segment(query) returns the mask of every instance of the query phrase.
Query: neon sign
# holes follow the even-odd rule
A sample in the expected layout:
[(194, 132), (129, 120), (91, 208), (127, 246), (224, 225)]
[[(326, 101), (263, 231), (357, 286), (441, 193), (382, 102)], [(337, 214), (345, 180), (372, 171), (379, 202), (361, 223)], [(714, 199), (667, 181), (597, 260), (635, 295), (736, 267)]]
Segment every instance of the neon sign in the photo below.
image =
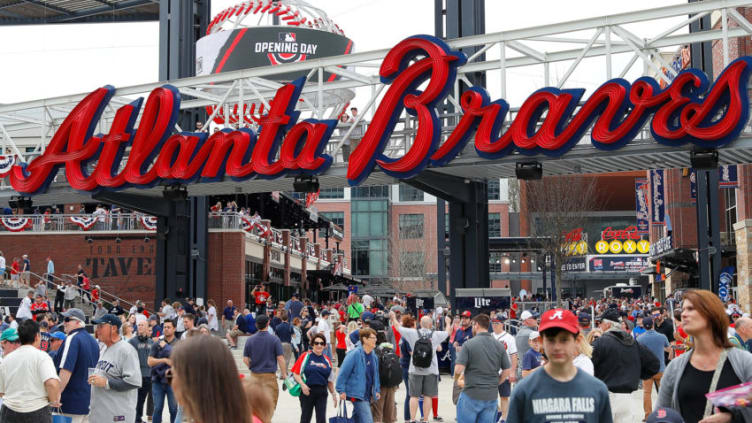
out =
[[(517, 151), (526, 154), (562, 155), (572, 148), (592, 125), (591, 142), (599, 149), (617, 149), (631, 141), (650, 117), (650, 129), (657, 142), (674, 147), (688, 143), (707, 148), (720, 147), (736, 139), (748, 120), (748, 85), (752, 63), (750, 56), (733, 60), (711, 87), (703, 73), (692, 69), (681, 72), (665, 90), (653, 78), (643, 77), (631, 84), (620, 78), (605, 82), (577, 109), (585, 90), (544, 88), (530, 95), (505, 131), (502, 125), (510, 107), (504, 99), (492, 101), (481, 87), (471, 87), (458, 99), (464, 115), (443, 144), (436, 106), (444, 101), (455, 82), (458, 68), (466, 62), (466, 56), (435, 37), (420, 35), (401, 40), (386, 56), (379, 70), (382, 82), (390, 85), (359, 145), (351, 154), (346, 176), (350, 185), (358, 185), (377, 167), (395, 178), (408, 178), (427, 168), (447, 165), (473, 137), (478, 155), (493, 160)], [(64, 167), (69, 186), (79, 191), (115, 190), (130, 187), (149, 187), (159, 184), (221, 181), (228, 177), (239, 181), (255, 178), (276, 178), (289, 174), (320, 174), (330, 167), (333, 158), (323, 152), (337, 123), (333, 120), (298, 120), (300, 113), (295, 110), (305, 79), (301, 78), (279, 88), (266, 115), (261, 118), (258, 134), (248, 129), (212, 133), (172, 132), (179, 112), (180, 94), (170, 84), (153, 90), (146, 101), (138, 129), (134, 128), (142, 98), (118, 109), (109, 133), (94, 135), (94, 129), (115, 90), (110, 86), (97, 89), (81, 101), (62, 123), (42, 155), (27, 164), (14, 164), (8, 176), (15, 191), (26, 194), (45, 192), (60, 167)], [(403, 110), (418, 118), (415, 140), (402, 157), (386, 157), (384, 150)], [(118, 171), (127, 146), (131, 149), (122, 171)], [(87, 171), (89, 163), (96, 163), (92, 172)]]

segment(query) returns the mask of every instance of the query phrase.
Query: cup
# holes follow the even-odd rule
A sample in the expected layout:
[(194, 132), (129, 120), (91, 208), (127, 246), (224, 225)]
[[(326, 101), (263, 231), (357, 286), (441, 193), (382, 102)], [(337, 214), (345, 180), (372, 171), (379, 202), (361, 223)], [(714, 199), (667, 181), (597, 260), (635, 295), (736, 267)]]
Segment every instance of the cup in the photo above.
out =
[(88, 368), (87, 371), (88, 371), (87, 380), (93, 375), (97, 374), (97, 369), (95, 368)]

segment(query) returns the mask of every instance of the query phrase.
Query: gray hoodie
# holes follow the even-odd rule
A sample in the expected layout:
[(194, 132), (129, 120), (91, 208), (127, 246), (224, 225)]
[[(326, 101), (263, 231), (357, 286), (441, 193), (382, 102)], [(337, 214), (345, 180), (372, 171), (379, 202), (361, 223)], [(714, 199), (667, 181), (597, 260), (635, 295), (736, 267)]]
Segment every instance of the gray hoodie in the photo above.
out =
[[(680, 356), (672, 360), (666, 368), (661, 381), (658, 400), (653, 408), (664, 407), (668, 407), (678, 411), (680, 410), (680, 405), (678, 401), (678, 388), (680, 379), (692, 354), (693, 350), (690, 350)], [(736, 375), (740, 380), (743, 383), (752, 381), (752, 354), (737, 348), (730, 348), (727, 357)], [(742, 408), (740, 413), (743, 417), (745, 422), (752, 422), (752, 408)]]

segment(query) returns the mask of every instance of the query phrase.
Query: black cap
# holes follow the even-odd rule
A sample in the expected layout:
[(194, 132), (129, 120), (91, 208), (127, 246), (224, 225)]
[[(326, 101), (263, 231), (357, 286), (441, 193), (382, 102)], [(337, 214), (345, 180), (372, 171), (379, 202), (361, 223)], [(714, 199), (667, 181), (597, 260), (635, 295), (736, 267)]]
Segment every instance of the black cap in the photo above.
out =
[(646, 329), (652, 329), (654, 324), (653, 319), (650, 317), (644, 317), (642, 321), (643, 327)]
[(122, 324), (121, 320), (116, 316), (112, 314), (104, 314), (100, 319), (92, 320), (92, 323), (96, 325), (103, 324), (108, 324), (120, 328)]
[(609, 308), (600, 316), (599, 320), (608, 320), (614, 322), (619, 322), (620, 320), (620, 315), (617, 309), (613, 308)]

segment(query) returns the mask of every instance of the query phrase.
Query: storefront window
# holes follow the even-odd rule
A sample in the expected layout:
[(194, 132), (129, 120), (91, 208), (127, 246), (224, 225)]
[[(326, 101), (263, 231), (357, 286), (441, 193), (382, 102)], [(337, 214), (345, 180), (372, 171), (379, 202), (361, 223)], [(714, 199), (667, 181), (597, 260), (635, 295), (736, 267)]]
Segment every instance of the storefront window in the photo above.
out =
[(737, 206), (736, 189), (724, 189), (725, 211), (725, 226), (726, 238), (723, 243), (727, 245), (735, 245), (735, 238), (733, 226), (737, 221)]
[(424, 226), (424, 214), (399, 214), (399, 239), (419, 239), (423, 238)]

